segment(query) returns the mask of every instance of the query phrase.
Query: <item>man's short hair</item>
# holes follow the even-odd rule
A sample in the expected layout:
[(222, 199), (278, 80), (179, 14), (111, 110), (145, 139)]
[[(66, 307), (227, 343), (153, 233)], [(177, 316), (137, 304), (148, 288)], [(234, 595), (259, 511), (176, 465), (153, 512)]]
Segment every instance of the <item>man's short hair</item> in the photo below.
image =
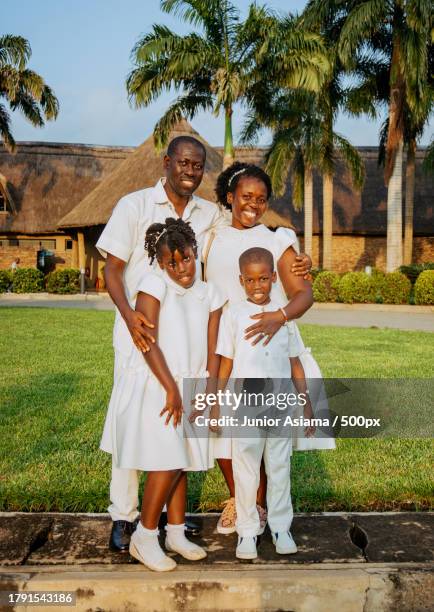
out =
[(243, 252), (239, 258), (239, 267), (241, 272), (243, 267), (251, 263), (265, 263), (269, 265), (271, 272), (275, 271), (274, 270), (274, 259), (272, 253), (268, 250), (264, 248), (259, 247), (255, 247), (247, 250)]
[(206, 159), (206, 151), (205, 147), (202, 142), (195, 138), (194, 137), (185, 135), (186, 136), (180, 136), (176, 137), (169, 142), (167, 150), (167, 154), (169, 157), (175, 154), (179, 146), (183, 144), (188, 144), (192, 145), (201, 150), (203, 154), (204, 160)]

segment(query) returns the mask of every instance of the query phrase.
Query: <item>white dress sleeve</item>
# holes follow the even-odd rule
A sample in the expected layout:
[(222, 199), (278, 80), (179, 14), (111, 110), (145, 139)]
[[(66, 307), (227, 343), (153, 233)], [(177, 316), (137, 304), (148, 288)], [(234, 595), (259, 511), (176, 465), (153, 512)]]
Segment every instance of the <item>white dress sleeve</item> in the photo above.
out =
[(232, 359), (234, 358), (235, 348), (235, 332), (233, 326), (230, 308), (227, 308), (223, 313), (220, 321), (218, 337), (216, 350), (216, 354)]
[(219, 290), (215, 284), (211, 282), (207, 282), (207, 292), (209, 300), (209, 313), (219, 309), (226, 303), (226, 299)]
[(299, 253), (299, 245), (297, 237), (293, 229), (280, 227), (276, 231), (274, 235), (275, 237), (275, 253), (276, 261), (278, 261), (283, 254), (288, 248), (293, 247), (296, 252)]
[(162, 303), (166, 294), (167, 286), (163, 278), (153, 272), (149, 272), (143, 276), (138, 284), (137, 288), (137, 292), (145, 293), (152, 296), (158, 300)]
[(114, 255), (127, 263), (135, 247), (137, 241), (138, 221), (139, 219), (138, 210), (130, 196), (126, 196), (121, 198), (113, 210), (112, 214), (97, 242), (96, 247), (105, 259), (108, 253)]

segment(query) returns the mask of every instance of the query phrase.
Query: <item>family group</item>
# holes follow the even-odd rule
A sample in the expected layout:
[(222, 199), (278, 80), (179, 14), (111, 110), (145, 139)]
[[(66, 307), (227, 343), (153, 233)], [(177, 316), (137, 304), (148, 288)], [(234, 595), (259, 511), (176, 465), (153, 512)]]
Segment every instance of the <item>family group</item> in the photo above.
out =
[[(208, 553), (186, 536), (197, 533), (197, 527), (185, 518), (188, 471), (207, 471), (218, 462), (231, 495), (216, 527), (220, 533), (238, 532), (236, 558), (253, 559), (257, 557), (257, 539), (268, 524), (278, 554), (290, 554), (298, 551), (290, 531), (293, 516), (290, 485), (290, 461), (293, 445), (291, 436), (269, 436), (266, 429), (259, 428), (253, 433), (231, 437), (212, 425), (205, 436), (186, 435), (186, 426), (195, 420), (198, 411), (185, 399), (185, 380), (203, 380), (205, 394), (214, 394), (235, 380), (291, 379), (298, 392), (305, 395), (304, 416), (313, 416), (306, 379), (320, 377), (319, 368), (304, 345), (295, 322), (314, 303), (309, 279), (310, 257), (299, 254), (296, 233), (287, 227), (272, 231), (260, 222), (272, 194), (270, 178), (260, 167), (236, 162), (219, 175), (216, 186), (217, 204), (195, 196), (205, 170), (206, 152), (201, 142), (187, 135), (172, 139), (163, 160), (164, 176), (155, 186), (126, 195), (117, 204), (96, 246), (106, 259), (105, 274), (107, 288), (116, 306), (113, 340), (115, 357), (114, 382), (100, 447), (112, 455), (109, 511), (113, 521), (110, 542), (111, 549), (129, 553), (153, 571), (168, 571), (177, 566), (173, 557), (166, 554), (159, 542), (159, 528), (165, 527), (165, 549), (191, 560), (202, 560)], [(138, 511), (139, 474), (144, 470), (147, 474), (140, 515)], [(214, 404), (206, 409), (211, 423), (219, 421), (220, 407)], [(316, 429), (307, 426), (303, 435), (311, 440)]]

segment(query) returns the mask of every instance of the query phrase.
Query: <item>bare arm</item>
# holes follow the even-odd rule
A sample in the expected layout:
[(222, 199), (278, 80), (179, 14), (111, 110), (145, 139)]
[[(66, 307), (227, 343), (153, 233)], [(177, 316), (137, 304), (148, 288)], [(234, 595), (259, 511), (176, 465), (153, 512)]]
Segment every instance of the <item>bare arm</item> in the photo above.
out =
[(178, 387), (168, 367), (164, 356), (158, 344), (158, 326), (160, 307), (160, 302), (152, 296), (144, 293), (139, 292), (136, 304), (136, 311), (144, 315), (153, 327), (153, 331), (148, 333), (153, 335), (154, 344), (152, 344), (149, 350), (143, 352), (144, 358), (151, 370), (165, 390), (167, 394), (166, 405), (161, 412), (160, 416), (167, 412), (166, 426), (173, 415), (173, 425), (176, 427), (181, 421), (183, 409), (182, 408), (182, 401)]
[(145, 327), (152, 328), (153, 326), (149, 320), (140, 312), (131, 308), (126, 297), (125, 292), (123, 277), (126, 262), (112, 254), (108, 253), (104, 272), (105, 282), (110, 296), (117, 307), (127, 326), (134, 342), (138, 349), (144, 352), (148, 351), (151, 343), (155, 341), (152, 335)]
[[(309, 419), (313, 419), (314, 416), (307, 386), (304, 369), (299, 358), (295, 357), (290, 359), (292, 381), (298, 393), (305, 396), (306, 400), (306, 403), (304, 407), (304, 418)], [(305, 428), (305, 436), (310, 437), (314, 435), (316, 428), (313, 424)]]
[(220, 355), (216, 354), (216, 350), (219, 326), (221, 316), (222, 312), (222, 308), (219, 309), (210, 313), (208, 325), (208, 346), (207, 369), (209, 375), (207, 387), (207, 393), (214, 393), (217, 386), (217, 380), (220, 364)]

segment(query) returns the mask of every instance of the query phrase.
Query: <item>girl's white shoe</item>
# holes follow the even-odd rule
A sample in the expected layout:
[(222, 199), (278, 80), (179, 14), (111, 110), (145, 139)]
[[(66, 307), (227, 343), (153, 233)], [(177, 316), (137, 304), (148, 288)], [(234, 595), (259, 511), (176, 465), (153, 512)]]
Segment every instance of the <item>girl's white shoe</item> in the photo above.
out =
[(272, 533), (272, 539), (275, 546), (277, 554), (293, 554), (297, 552), (297, 547), (294, 541), (290, 532), (286, 531), (287, 532), (276, 532)]
[(179, 554), (186, 559), (193, 561), (203, 559), (208, 555), (204, 549), (188, 540), (185, 535), (185, 524), (175, 525), (168, 524), (166, 527), (166, 535), (165, 546), (168, 551), (175, 552)]
[(158, 529), (154, 530), (145, 529), (139, 521), (136, 531), (131, 536), (129, 549), (130, 555), (145, 565), (145, 566), (154, 571), (172, 571), (177, 565), (175, 561), (166, 555), (160, 546), (158, 539)]
[(241, 537), (241, 535), (238, 539), (238, 544), (236, 550), (236, 557), (240, 559), (253, 559), (257, 558), (257, 550), (256, 546), (257, 538), (255, 537)]

